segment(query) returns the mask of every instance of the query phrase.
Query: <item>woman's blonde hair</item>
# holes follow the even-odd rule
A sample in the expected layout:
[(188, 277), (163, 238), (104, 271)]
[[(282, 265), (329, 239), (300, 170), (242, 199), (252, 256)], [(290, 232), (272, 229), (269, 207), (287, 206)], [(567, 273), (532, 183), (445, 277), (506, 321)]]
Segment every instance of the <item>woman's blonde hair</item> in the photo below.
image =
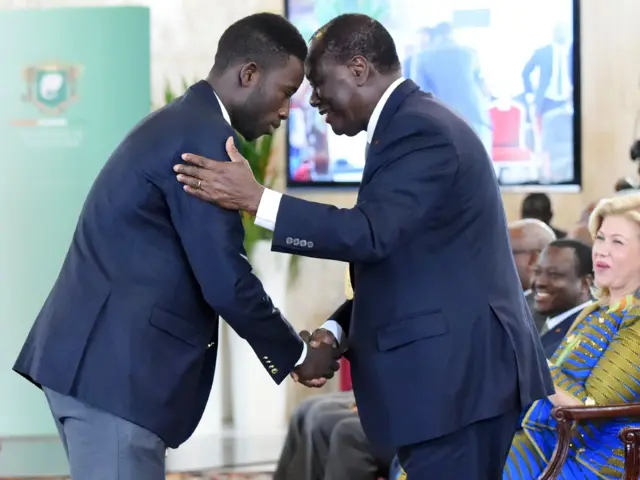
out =
[[(591, 236), (595, 238), (606, 216), (615, 215), (623, 216), (634, 222), (640, 226), (640, 193), (630, 193), (600, 200), (589, 217), (588, 225)], [(597, 299), (605, 304), (609, 296), (609, 292), (607, 288), (602, 288), (594, 287), (592, 294)]]

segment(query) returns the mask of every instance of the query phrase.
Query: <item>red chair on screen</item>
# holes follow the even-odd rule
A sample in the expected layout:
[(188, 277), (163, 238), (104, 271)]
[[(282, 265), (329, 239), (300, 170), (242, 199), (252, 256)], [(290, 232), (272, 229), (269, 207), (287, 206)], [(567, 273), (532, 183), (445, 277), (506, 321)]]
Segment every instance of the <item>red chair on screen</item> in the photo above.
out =
[(339, 385), (340, 391), (348, 391), (352, 390), (352, 382), (350, 368), (350, 364), (348, 360), (347, 361), (344, 357), (340, 359), (340, 365), (339, 374), (340, 372)]
[(507, 102), (498, 102), (489, 109), (490, 116), (493, 126), (493, 160), (496, 162), (512, 162), (527, 161), (531, 159), (531, 151), (526, 147), (525, 140), (525, 111), (523, 107), (514, 102), (509, 101)]

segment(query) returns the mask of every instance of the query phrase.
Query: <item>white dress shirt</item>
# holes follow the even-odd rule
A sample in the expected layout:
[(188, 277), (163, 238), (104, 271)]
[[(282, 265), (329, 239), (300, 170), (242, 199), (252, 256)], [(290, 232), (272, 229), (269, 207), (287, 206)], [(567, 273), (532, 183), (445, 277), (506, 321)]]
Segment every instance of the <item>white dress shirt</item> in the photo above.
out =
[(554, 317), (548, 318), (545, 323), (544, 330), (545, 332), (553, 329), (563, 321), (570, 316), (580, 311), (593, 302), (590, 300), (586, 302), (562, 313)]
[[(217, 100), (220, 106), (223, 117), (227, 123), (231, 124), (230, 117), (227, 110), (218, 96), (214, 91)], [(303, 350), (301, 355), (298, 361), (295, 365), (296, 367), (303, 363), (306, 357), (307, 351), (307, 345), (303, 340)]]
[[(269, 189), (265, 189), (261, 198), (254, 223), (259, 226), (272, 231), (275, 230), (276, 221), (282, 194)], [(405, 79), (399, 78), (391, 84), (383, 94), (377, 103), (367, 125), (367, 145), (372, 141), (373, 135), (383, 109), (386, 103), (393, 92)], [(344, 333), (340, 325), (335, 320), (327, 320), (321, 327), (331, 332), (340, 344)], [(302, 362), (306, 354), (306, 346), (303, 353)]]

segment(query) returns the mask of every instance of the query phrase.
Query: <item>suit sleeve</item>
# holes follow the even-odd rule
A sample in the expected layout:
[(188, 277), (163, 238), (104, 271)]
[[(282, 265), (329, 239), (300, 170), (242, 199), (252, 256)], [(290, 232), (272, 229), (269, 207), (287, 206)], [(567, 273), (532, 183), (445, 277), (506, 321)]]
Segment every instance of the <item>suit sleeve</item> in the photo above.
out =
[[(243, 338), (247, 340), (267, 371), (276, 383), (280, 384), (293, 369), (303, 350), (302, 340), (289, 323), (285, 320), (264, 290), (260, 281), (254, 274), (243, 246), (244, 230), (239, 212), (222, 209), (200, 200), (184, 192), (180, 183), (171, 175), (162, 186), (174, 226), (180, 238), (188, 260), (208, 304)], [(228, 159), (224, 146), (225, 137), (218, 142), (209, 140), (198, 148), (192, 146), (182, 151), (189, 151), (217, 159)], [(178, 153), (176, 163), (180, 162)]]
[(540, 50), (536, 50), (525, 65), (522, 72), (522, 78), (524, 90), (524, 93), (527, 94), (533, 93), (533, 85), (531, 81), (531, 75), (535, 69), (539, 64)]
[(454, 146), (446, 135), (437, 133), (425, 134), (410, 127), (425, 119), (405, 119), (403, 126), (408, 126), (401, 135), (391, 136), (394, 140), (375, 157), (382, 158), (378, 165), (367, 165), (375, 173), (369, 173), (371, 180), (362, 187), (357, 204), (353, 208), (345, 209), (283, 195), (279, 206), (272, 243), (273, 251), (347, 262), (375, 262), (384, 259), (399, 245), (410, 237), (444, 206), (444, 201), (455, 179), (458, 167), (458, 157)]

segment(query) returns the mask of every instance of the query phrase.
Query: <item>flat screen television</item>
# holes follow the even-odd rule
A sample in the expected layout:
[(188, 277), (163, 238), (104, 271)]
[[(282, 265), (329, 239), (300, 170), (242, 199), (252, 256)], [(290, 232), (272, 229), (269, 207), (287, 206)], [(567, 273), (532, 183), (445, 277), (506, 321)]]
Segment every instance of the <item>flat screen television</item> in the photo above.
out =
[[(345, 13), (365, 13), (380, 21), (393, 35), (403, 68), (403, 74), (452, 108), (474, 128), (486, 147), (501, 186), (509, 187), (579, 191), (581, 183), (580, 154), (580, 87), (579, 0), (286, 0), (286, 16), (310, 39), (317, 29), (336, 16)], [(359, 186), (364, 167), (366, 136), (364, 132), (354, 137), (336, 136), (308, 101), (312, 91), (306, 79), (293, 98), (288, 126), (288, 186)]]

